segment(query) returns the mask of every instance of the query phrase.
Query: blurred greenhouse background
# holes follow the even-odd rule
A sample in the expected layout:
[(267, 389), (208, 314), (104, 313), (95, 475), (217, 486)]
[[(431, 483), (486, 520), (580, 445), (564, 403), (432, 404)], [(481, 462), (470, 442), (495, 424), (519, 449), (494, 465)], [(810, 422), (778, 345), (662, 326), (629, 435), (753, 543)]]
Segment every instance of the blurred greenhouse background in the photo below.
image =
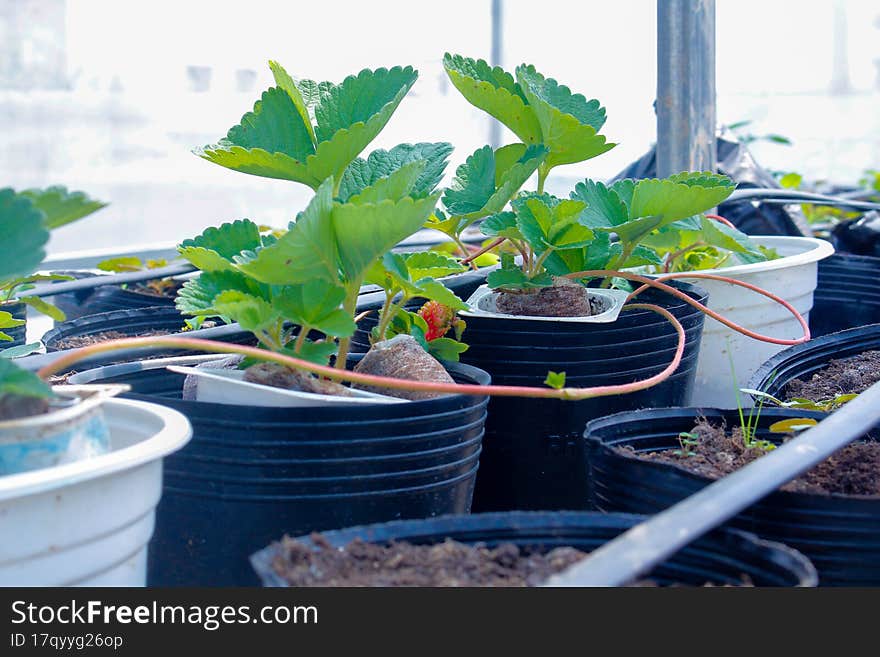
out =
[[(398, 0), (312, 4), (258, 0), (241, 3), (213, 0), (122, 2), (111, 0), (2, 0), (0, 10), (0, 186), (26, 187), (62, 183), (110, 202), (111, 207), (87, 221), (57, 231), (53, 251), (128, 247), (181, 240), (208, 226), (244, 216), (266, 224), (285, 225), (308, 196), (309, 189), (289, 183), (245, 176), (200, 161), (189, 149), (215, 141), (248, 110), (272, 80), (265, 61), (275, 58), (300, 77), (339, 80), (358, 68), (413, 64), (421, 73), (419, 82), (374, 146), (384, 147), (405, 141), (451, 141), (456, 147), (453, 164), (490, 139), (490, 123), (450, 88), (440, 63), (445, 50), (489, 59), (493, 32), (492, 0), (446, 0), (429, 15), (415, 3)], [(874, 0), (847, 0), (795, 3), (778, 0), (720, 0), (717, 4), (717, 63), (718, 121), (723, 124), (751, 121), (739, 134), (782, 134), (792, 145), (756, 140), (752, 149), (766, 167), (840, 183), (855, 183), (866, 169), (880, 168), (880, 114), (875, 109), (880, 98), (880, 5)], [(621, 145), (599, 160), (561, 170), (554, 191), (562, 192), (583, 176), (610, 177), (644, 153), (655, 138), (656, 0), (628, 0), (612, 3), (543, 0), (536, 19), (534, 2), (503, 0), (499, 22), (502, 63), (510, 68), (525, 60), (586, 96), (599, 98), (608, 110), (607, 136)]]

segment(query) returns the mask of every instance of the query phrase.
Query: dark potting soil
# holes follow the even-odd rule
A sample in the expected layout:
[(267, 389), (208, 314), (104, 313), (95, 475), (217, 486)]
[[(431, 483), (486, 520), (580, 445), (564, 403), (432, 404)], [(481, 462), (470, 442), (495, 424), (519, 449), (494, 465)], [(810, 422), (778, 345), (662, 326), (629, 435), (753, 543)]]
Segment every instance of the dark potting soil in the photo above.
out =
[(496, 299), (496, 310), (501, 313), (519, 316), (567, 317), (583, 317), (601, 313), (604, 309), (601, 300), (590, 295), (587, 289), (578, 283), (564, 279), (556, 278), (553, 286), (523, 293), (500, 292)]
[(245, 371), (244, 380), (249, 382), (278, 388), (325, 395), (352, 396), (350, 389), (338, 383), (328, 380), (319, 378), (305, 371), (292, 369), (276, 363), (263, 362), (250, 366)]
[(843, 394), (857, 394), (863, 392), (880, 380), (880, 351), (867, 351), (857, 356), (845, 359), (830, 361), (827, 367), (813, 374), (809, 380), (794, 379), (785, 388), (785, 399), (803, 398), (815, 401), (830, 399)]
[[(480, 544), (471, 546), (448, 539), (441, 543), (430, 545), (415, 545), (404, 542), (393, 542), (386, 544), (371, 543), (356, 539), (342, 549), (336, 548), (320, 534), (312, 534), (311, 539), (318, 549), (288, 537), (284, 538), (273, 564), (274, 571), (294, 587), (326, 586), (383, 587), (527, 587), (540, 586), (550, 577), (561, 572), (586, 557), (589, 553), (570, 547), (558, 547), (546, 553), (521, 548), (512, 543), (503, 543), (492, 549)], [(633, 582), (632, 586), (658, 586), (655, 581), (645, 579)], [(743, 576), (741, 586), (752, 585), (747, 577)]]
[(58, 341), (56, 345), (59, 350), (66, 349), (74, 349), (88, 346), (106, 341), (124, 338), (158, 336), (170, 335), (173, 331), (157, 329), (134, 334), (127, 334), (117, 331), (106, 331), (89, 335), (77, 336), (72, 336)]
[[(782, 491), (819, 494), (838, 494), (854, 496), (880, 496), (880, 442), (867, 441), (850, 444), (796, 479), (783, 486)], [(639, 458), (678, 465), (706, 478), (717, 479), (733, 472), (768, 453), (759, 447), (746, 447), (743, 441), (742, 428), (737, 426), (730, 430), (723, 426), (714, 425), (705, 420), (700, 420), (690, 433), (698, 435), (697, 444), (681, 449), (637, 454)], [(625, 452), (632, 454), (631, 448), (624, 448)]]
[(470, 546), (450, 540), (433, 545), (414, 545), (404, 542), (378, 544), (355, 540), (341, 550), (331, 545), (318, 533), (311, 537), (319, 549), (315, 550), (303, 543), (289, 538), (283, 539), (281, 553), (274, 562), (275, 571), (293, 586), (416, 586), (439, 587), (496, 586), (516, 587), (536, 586), (585, 557), (585, 553), (570, 547), (557, 548), (546, 554), (522, 552), (515, 544), (504, 544), (492, 549), (482, 546)]
[(7, 394), (0, 396), (0, 421), (5, 421), (12, 420), (40, 415), (48, 413), (49, 409), (48, 399)]

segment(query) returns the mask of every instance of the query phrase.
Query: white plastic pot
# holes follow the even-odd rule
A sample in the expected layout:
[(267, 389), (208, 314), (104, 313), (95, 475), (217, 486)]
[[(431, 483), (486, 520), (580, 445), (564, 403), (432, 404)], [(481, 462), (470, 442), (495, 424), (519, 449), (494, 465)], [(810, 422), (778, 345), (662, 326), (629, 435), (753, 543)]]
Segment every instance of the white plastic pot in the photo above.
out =
[(182, 414), (162, 406), (129, 400), (109, 400), (102, 405), (110, 436), (110, 451), (102, 455), (54, 467), (0, 477), (0, 586), (144, 586), (146, 581), (146, 548), (153, 531), (155, 510), (162, 491), (162, 458), (186, 444), (192, 434), (189, 422)]
[(196, 367), (168, 365), (168, 370), (195, 378), (195, 401), (224, 404), (266, 407), (281, 407), (292, 408), (334, 406), (348, 406), (380, 403), (385, 404), (407, 403), (408, 400), (350, 388), (351, 397), (311, 393), (286, 389), (244, 381), (244, 370), (201, 369)]
[[(737, 408), (737, 390), (746, 386), (754, 373), (768, 358), (786, 347), (749, 338), (707, 317), (703, 333), (695, 383), (689, 405), (719, 408)], [(770, 292), (789, 302), (806, 320), (813, 304), (813, 294), (817, 284), (817, 262), (833, 254), (834, 248), (829, 242), (814, 238), (778, 236), (752, 236), (754, 243), (776, 250), (782, 258), (764, 262), (705, 271), (750, 283)], [(724, 282), (701, 279), (691, 280), (709, 292), (708, 306), (728, 319), (755, 332), (777, 338), (795, 339), (803, 335), (802, 327), (789, 311), (774, 301), (747, 289)], [(751, 406), (751, 397), (739, 394), (743, 406)]]
[(457, 313), (463, 317), (495, 317), (510, 320), (526, 320), (537, 321), (587, 323), (610, 323), (616, 321), (625, 303), (629, 293), (623, 290), (609, 289), (590, 289), (589, 293), (590, 297), (599, 298), (605, 306), (602, 312), (597, 314), (588, 316), (560, 317), (553, 317), (522, 315), (514, 315), (498, 312), (496, 306), (498, 294), (486, 285), (481, 285), (466, 302), (471, 309)]
[(0, 476), (55, 466), (103, 454), (109, 450), (109, 437), (102, 411), (103, 403), (109, 398), (127, 390), (129, 386), (106, 385), (102, 386), (55, 386), (54, 390), (58, 397), (49, 401), (49, 413), (42, 414), (0, 422)]

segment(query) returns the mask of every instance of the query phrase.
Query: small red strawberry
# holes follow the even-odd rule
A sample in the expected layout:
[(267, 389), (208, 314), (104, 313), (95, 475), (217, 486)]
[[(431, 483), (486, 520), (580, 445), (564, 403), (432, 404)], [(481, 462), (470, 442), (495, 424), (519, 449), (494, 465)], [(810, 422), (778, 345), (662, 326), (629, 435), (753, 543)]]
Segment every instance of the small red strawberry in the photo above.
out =
[(424, 319), (428, 326), (428, 330), (425, 337), (428, 342), (444, 336), (450, 329), (453, 325), (455, 314), (453, 310), (446, 306), (436, 301), (428, 301), (418, 310), (418, 315)]

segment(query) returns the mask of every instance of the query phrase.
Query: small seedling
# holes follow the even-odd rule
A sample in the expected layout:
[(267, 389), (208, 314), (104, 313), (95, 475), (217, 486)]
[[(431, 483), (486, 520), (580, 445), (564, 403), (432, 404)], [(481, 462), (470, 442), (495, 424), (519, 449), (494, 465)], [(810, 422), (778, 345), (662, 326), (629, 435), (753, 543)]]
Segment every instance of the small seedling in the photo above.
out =
[(678, 439), (681, 449), (672, 451), (675, 456), (688, 457), (696, 456), (696, 452), (690, 448), (696, 448), (699, 444), (700, 435), (696, 432), (682, 432), (678, 434)]

